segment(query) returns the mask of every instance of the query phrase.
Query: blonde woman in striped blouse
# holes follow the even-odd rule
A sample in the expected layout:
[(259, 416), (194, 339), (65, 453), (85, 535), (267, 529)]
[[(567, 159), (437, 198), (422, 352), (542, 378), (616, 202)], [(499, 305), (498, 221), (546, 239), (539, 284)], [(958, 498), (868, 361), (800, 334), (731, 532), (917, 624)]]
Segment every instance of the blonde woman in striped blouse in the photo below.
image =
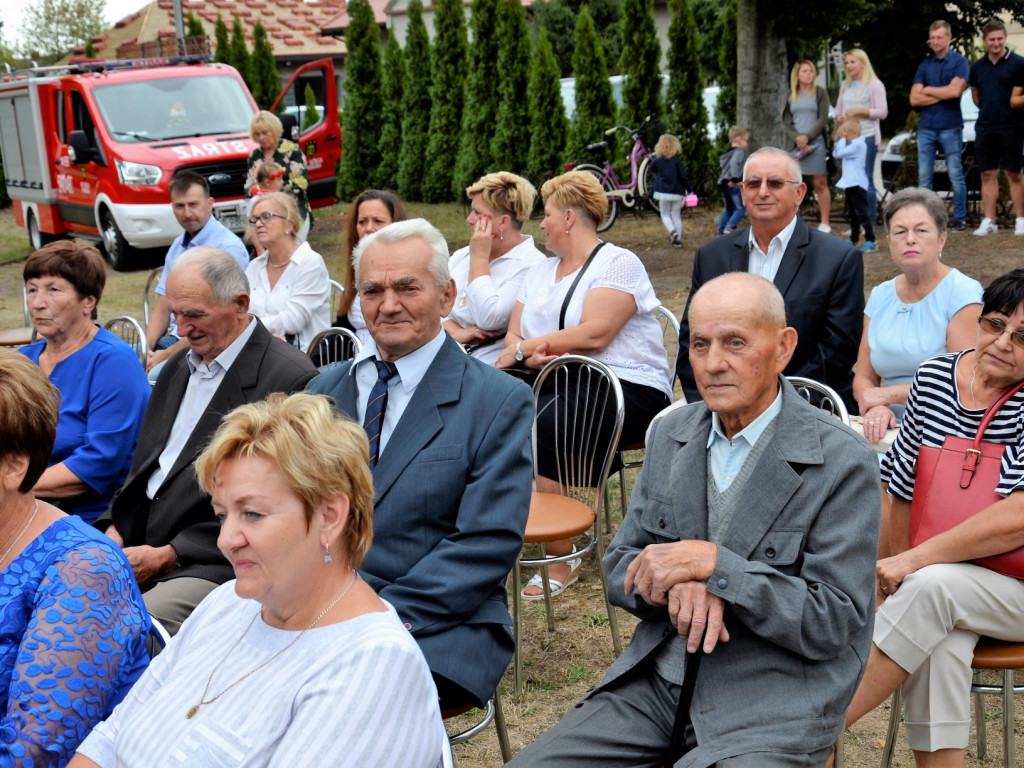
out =
[(433, 681), (416, 643), (387, 604), (355, 573), (370, 545), (372, 530), (372, 486), (365, 433), (353, 422), (333, 415), (326, 398), (300, 393), (242, 406), (230, 414), (195, 465), (200, 484), (211, 495), (220, 532), (218, 545), (234, 568), (236, 579), (213, 591), (198, 607), (113, 714), (86, 739), (70, 766), (83, 767), (218, 766), (396, 766), (434, 768), (440, 765), (445, 736)]

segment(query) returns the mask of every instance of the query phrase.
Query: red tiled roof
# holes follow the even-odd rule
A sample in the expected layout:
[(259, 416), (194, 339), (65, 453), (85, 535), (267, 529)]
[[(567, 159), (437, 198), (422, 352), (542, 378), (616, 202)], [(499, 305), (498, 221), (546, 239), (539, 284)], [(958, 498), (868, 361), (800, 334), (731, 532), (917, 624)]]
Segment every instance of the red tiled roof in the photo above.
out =
[[(300, 0), (186, 0), (183, 4), (186, 15), (190, 12), (199, 19), (215, 47), (214, 26), (219, 13), (230, 30), (234, 14), (242, 18), (247, 40), (252, 41), (252, 27), (257, 20), (262, 22), (276, 56), (289, 58), (306, 55), (321, 57), (325, 55), (345, 56), (344, 42), (320, 33), (327, 21), (337, 17), (346, 0), (313, 0), (307, 3)], [(94, 45), (100, 52), (99, 39), (105, 44), (101, 58), (118, 58), (117, 49), (128, 43), (152, 41), (174, 35), (174, 0), (153, 0), (149, 4), (117, 21), (111, 29), (94, 38)], [(388, 0), (370, 0), (375, 4), (385, 5)], [(84, 53), (83, 45), (71, 55)]]

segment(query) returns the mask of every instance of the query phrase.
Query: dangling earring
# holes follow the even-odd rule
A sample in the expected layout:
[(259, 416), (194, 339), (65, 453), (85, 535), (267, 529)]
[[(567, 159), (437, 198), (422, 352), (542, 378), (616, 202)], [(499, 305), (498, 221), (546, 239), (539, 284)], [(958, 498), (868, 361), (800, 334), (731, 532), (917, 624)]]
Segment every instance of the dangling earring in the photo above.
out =
[(333, 562), (333, 558), (329, 550), (329, 545), (325, 544), (325, 548), (324, 561), (325, 564), (329, 564)]
[(503, 241), (504, 237), (503, 236), (503, 232), (499, 232), (499, 240)]
[(942, 260), (943, 253), (941, 250), (938, 255), (938, 260)]

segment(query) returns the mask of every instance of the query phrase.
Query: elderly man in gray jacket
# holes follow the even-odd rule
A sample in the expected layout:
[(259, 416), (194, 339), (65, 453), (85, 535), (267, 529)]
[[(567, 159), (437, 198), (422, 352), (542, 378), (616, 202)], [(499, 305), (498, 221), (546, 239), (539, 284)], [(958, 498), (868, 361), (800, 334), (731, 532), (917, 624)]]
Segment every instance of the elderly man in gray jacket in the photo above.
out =
[[(781, 376), (796, 344), (796, 332), (785, 325), (783, 298), (769, 281), (747, 273), (729, 273), (708, 282), (694, 295), (690, 310), (690, 357), (703, 401), (669, 413), (655, 423), (628, 513), (605, 557), (612, 601), (642, 619), (628, 649), (612, 666), (604, 680), (547, 733), (517, 756), (512, 766), (656, 766), (740, 768), (799, 768), (824, 765), (843, 726), (845, 712), (863, 672), (870, 644), (874, 609), (874, 567), (879, 525), (879, 476), (877, 459), (865, 442), (838, 420), (806, 403)], [(678, 711), (687, 666), (698, 652), (703, 654), (693, 682), (692, 701)]]

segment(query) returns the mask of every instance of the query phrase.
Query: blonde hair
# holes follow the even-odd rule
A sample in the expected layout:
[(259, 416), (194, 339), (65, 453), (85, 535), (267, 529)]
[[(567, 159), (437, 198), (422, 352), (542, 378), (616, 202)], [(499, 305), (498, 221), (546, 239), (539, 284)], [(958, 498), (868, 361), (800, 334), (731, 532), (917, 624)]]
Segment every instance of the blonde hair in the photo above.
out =
[(283, 178), (285, 174), (285, 168), (274, 162), (264, 162), (258, 167), (256, 175), (256, 183), (263, 184), (275, 178)]
[(746, 129), (739, 126), (734, 126), (729, 129), (728, 138), (731, 143), (740, 138), (749, 139), (749, 131)]
[(225, 461), (240, 458), (264, 457), (275, 464), (291, 489), (302, 500), (308, 532), (316, 508), (325, 500), (342, 493), (349, 500), (349, 514), (342, 537), (344, 549), (353, 568), (360, 567), (372, 541), (373, 484), (368, 464), (370, 454), (365, 431), (350, 418), (334, 413), (326, 397), (307, 393), (273, 393), (265, 400), (240, 406), (226, 415), (210, 443), (194, 463), (199, 486), (208, 494), (213, 494), (217, 472)]
[(271, 112), (264, 110), (260, 110), (252, 119), (250, 123), (249, 132), (250, 138), (255, 141), (255, 133), (259, 130), (270, 130), (275, 138), (275, 143), (279, 143), (283, 133), (283, 126), (279, 118)]
[(477, 195), (481, 195), (484, 205), (489, 209), (496, 212), (506, 212), (520, 225), (529, 219), (536, 196), (536, 190), (530, 182), (520, 176), (507, 172), (498, 172), (484, 175), (473, 184), (466, 188), (466, 195), (471, 200)]
[[(277, 191), (262, 194), (255, 198), (251, 211), (250, 218), (255, 216), (257, 208), (268, 205), (274, 207), (279, 215), (283, 215), (292, 225), (291, 237), (295, 239), (303, 224), (303, 220), (299, 211), (295, 198), (287, 192)], [(245, 235), (247, 241), (253, 242), (255, 226), (247, 221)]]
[[(866, 84), (877, 78), (868, 56), (864, 50), (860, 48), (852, 48), (844, 52), (844, 56), (852, 56), (863, 64), (862, 74), (860, 80)], [(844, 85), (851, 83), (851, 78), (847, 74)]]
[(654, 155), (658, 156), (669, 157), (675, 156), (681, 154), (681, 144), (676, 136), (669, 134), (662, 134), (655, 146), (654, 151)]
[(571, 171), (548, 180), (542, 187), (541, 194), (545, 204), (550, 201), (555, 206), (562, 209), (573, 208), (586, 214), (595, 227), (604, 219), (608, 209), (608, 200), (600, 183), (592, 173), (585, 171)]
[(799, 60), (792, 66), (790, 77), (790, 90), (791, 100), (795, 102), (799, 97), (799, 90), (798, 73), (800, 68), (804, 65), (809, 65), (812, 69), (816, 79), (817, 75), (817, 70), (815, 64), (809, 60)]

